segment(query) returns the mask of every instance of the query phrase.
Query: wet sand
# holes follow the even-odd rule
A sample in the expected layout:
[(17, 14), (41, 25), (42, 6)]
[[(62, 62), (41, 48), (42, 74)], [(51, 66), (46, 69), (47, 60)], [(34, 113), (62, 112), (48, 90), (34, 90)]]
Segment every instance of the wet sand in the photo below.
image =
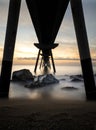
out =
[(84, 101), (58, 100), (50, 100), (46, 99), (40, 100), (35, 100), (17, 99), (12, 99), (8, 100), (4, 99), (6, 100), (0, 100), (0, 130), (96, 130), (96, 102)]

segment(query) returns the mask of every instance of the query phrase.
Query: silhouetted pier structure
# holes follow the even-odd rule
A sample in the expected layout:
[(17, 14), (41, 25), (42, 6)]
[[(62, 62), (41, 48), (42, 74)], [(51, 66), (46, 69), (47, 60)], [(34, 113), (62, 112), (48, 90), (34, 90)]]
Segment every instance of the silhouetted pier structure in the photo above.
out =
[[(41, 69), (41, 66), (42, 68), (49, 69), (50, 68), (51, 69), (51, 61), (52, 61), (53, 71), (54, 71), (54, 73), (56, 72), (55, 63), (54, 63), (54, 58), (53, 58), (52, 49), (56, 48), (58, 46), (58, 44), (53, 44), (53, 45), (50, 44), (50, 45), (45, 47), (39, 44), (34, 44), (39, 49), (38, 56), (37, 56), (37, 60), (36, 60), (35, 69), (34, 70), (35, 73), (36, 73), (37, 67), (38, 66), (39, 58), (41, 54), (41, 62), (40, 62), (40, 67), (39, 68)], [(50, 61), (50, 60), (52, 60)]]
[[(55, 68), (54, 59), (52, 55), (52, 49), (53, 49), (59, 45), (54, 43), (56, 37), (63, 18), (69, 2), (71, 3), (71, 6), (73, 18), (75, 29), (77, 40), (80, 57), (81, 64), (84, 80), (86, 95), (87, 99), (92, 100), (96, 100), (96, 90), (91, 60), (89, 47), (84, 18), (82, 5), (82, 1), (80, 0), (32, 0), (26, 0), (27, 6), (33, 23), (38, 39), (39, 43), (34, 45), (39, 49), (39, 51), (34, 71), (36, 72), (37, 67), (40, 53), (41, 50), (42, 54), (42, 59), (44, 63), (48, 65), (49, 61), (49, 59), (50, 55), (52, 59), (52, 63), (53, 67), (55, 73)], [(6, 33), (4, 50), (2, 64), (1, 73), (0, 92), (0, 97), (7, 98), (9, 94), (10, 79), (13, 60), (14, 49), (16, 37), (19, 15), (20, 10), (21, 0), (10, 0), (7, 27)]]

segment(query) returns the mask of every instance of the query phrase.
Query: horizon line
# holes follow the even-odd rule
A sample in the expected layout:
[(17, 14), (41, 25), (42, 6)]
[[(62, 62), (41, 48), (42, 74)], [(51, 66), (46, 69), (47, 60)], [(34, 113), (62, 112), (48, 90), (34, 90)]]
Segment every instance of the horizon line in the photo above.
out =
[[(38, 58), (36, 57), (18, 57), (15, 59), (20, 60), (36, 60)], [(57, 57), (59, 58), (54, 58), (54, 60), (80, 60), (80, 58), (63, 58), (59, 57), (61, 58)], [(91, 60), (96, 60), (95, 58), (91, 58)]]

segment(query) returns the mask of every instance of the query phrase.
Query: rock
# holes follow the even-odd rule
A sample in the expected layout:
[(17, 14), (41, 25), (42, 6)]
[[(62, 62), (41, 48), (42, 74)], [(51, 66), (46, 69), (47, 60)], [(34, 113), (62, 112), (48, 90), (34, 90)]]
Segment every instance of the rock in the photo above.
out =
[(34, 78), (34, 77), (31, 72), (27, 69), (21, 69), (23, 70), (14, 71), (12, 75), (12, 81), (22, 81), (33, 80)]
[(36, 88), (44, 86), (51, 84), (59, 83), (59, 80), (55, 78), (52, 74), (48, 74), (44, 75), (40, 75), (34, 79), (35, 80), (31, 82), (26, 85), (25, 86), (25, 87), (32, 88)]
[(71, 75), (70, 77), (72, 82), (79, 82), (83, 81), (83, 76), (81, 75)]
[(67, 86), (60, 89), (67, 90), (77, 90), (79, 89), (72, 86)]
[(31, 88), (35, 89), (36, 88), (40, 88), (41, 86), (42, 85), (38, 82), (33, 82), (35, 81), (31, 82), (30, 82), (25, 85), (26, 88)]
[(82, 79), (74, 77), (74, 78), (71, 79), (71, 82), (79, 82), (84, 81)]
[(58, 81), (52, 74), (48, 74), (42, 79), (42, 83), (45, 85), (57, 83), (59, 83), (59, 79)]

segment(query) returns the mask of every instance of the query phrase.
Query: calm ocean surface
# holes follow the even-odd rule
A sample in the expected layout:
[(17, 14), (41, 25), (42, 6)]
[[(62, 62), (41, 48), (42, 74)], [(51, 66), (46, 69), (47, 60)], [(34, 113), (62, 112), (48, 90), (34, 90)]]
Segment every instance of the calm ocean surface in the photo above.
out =
[[(38, 99), (47, 98), (65, 100), (86, 100), (84, 85), (83, 81), (77, 82), (71, 82), (70, 77), (70, 76), (75, 75), (82, 74), (81, 66), (79, 65), (57, 65), (56, 68), (56, 74), (54, 75), (58, 80), (59, 78), (59, 82), (58, 84), (48, 85), (48, 86), (36, 89), (31, 89), (23, 87), (27, 84), (16, 82), (11, 82), (10, 85), (10, 90), (9, 97), (12, 98), (19, 98), (34, 99)], [(29, 69), (32, 73), (34, 76), (34, 65), (13, 65), (12, 72), (17, 70), (24, 69)], [(77, 89), (62, 89), (65, 87), (73, 87)], [(42, 74), (42, 73), (38, 68), (37, 73), (37, 75)], [(94, 66), (94, 74), (96, 74), (96, 66)], [(51, 73), (53, 73), (53, 68), (52, 71)]]

